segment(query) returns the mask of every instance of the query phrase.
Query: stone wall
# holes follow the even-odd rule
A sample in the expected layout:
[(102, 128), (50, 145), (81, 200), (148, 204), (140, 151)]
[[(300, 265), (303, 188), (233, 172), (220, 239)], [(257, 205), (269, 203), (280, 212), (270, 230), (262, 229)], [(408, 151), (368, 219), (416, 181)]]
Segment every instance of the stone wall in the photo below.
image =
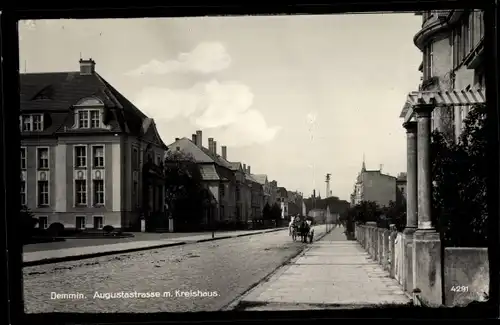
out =
[(486, 300), (486, 295), (489, 291), (489, 265), (487, 248), (447, 247), (444, 252), (444, 269), (445, 303), (448, 306), (462, 306), (474, 301), (482, 301)]
[[(444, 248), (444, 276), (442, 280), (444, 284), (444, 305), (449, 306), (465, 305), (473, 301), (485, 301), (489, 288), (489, 272), (488, 253), (486, 248), (475, 248), (460, 247), (456, 248)], [(414, 287), (413, 280), (413, 273), (419, 266), (419, 252), (415, 253), (417, 258), (413, 259), (414, 249), (412, 240), (405, 240), (404, 234), (393, 230), (378, 228), (375, 223), (368, 223), (364, 225), (355, 225), (355, 238), (369, 254), (372, 259), (380, 264), (389, 274), (393, 278), (397, 280), (408, 294), (412, 296)], [(420, 288), (422, 297), (426, 300), (425, 295), (433, 296), (433, 286), (429, 284), (426, 288)], [(430, 275), (428, 279), (415, 279), (421, 286), (434, 281)], [(416, 266), (412, 264), (416, 260)], [(420, 254), (426, 255), (424, 251)], [(435, 296), (432, 300), (436, 300)]]

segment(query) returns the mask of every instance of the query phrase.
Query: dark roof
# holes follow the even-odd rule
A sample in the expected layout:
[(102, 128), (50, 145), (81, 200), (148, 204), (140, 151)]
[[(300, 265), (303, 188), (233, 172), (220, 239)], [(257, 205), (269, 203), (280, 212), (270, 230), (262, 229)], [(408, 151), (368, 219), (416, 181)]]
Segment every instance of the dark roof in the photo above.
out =
[[(83, 75), (78, 72), (25, 73), (20, 75), (20, 107), (22, 113), (44, 113), (45, 130), (41, 132), (31, 132), (35, 136), (74, 133), (126, 133), (141, 137), (150, 131), (149, 127), (155, 127), (155, 123), (147, 123), (148, 128), (143, 129), (144, 122), (148, 117), (143, 113), (97, 73)], [(111, 129), (95, 130), (69, 130), (74, 123), (74, 115), (72, 107), (82, 99), (95, 97), (105, 104), (105, 118)], [(161, 139), (155, 139), (158, 145), (165, 146)], [(30, 133), (23, 133), (23, 135), (30, 135)]]

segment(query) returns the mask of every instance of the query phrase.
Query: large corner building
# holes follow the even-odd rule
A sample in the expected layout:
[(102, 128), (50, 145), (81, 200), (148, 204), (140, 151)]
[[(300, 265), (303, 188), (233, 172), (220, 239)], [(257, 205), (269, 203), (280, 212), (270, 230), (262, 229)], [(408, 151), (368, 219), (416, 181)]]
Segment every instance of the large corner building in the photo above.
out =
[(162, 176), (159, 166), (167, 148), (158, 135), (154, 121), (146, 116), (95, 71), (95, 61), (91, 60), (80, 60), (80, 70), (73, 72), (30, 73), (20, 75), (21, 91), (21, 115), (19, 119), (21, 131), (21, 204), (28, 207), (39, 220), (40, 227), (45, 228), (56, 221), (68, 228), (101, 228), (106, 225), (126, 229), (139, 229), (141, 216), (161, 212), (164, 208), (161, 181), (154, 181)]

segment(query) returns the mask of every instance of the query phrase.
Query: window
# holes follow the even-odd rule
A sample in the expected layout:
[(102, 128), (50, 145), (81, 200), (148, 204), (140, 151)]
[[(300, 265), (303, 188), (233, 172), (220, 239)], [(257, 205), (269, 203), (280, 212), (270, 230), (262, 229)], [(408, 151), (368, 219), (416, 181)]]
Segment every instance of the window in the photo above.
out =
[(38, 169), (48, 169), (49, 167), (49, 149), (47, 148), (37, 148), (38, 164)]
[(21, 181), (20, 191), (21, 197), (21, 204), (22, 206), (26, 206), (27, 204), (26, 185), (26, 183), (25, 181)]
[(38, 206), (48, 206), (49, 204), (49, 186), (48, 181), (38, 181)]
[(241, 195), (240, 191), (240, 187), (238, 186), (237, 185), (235, 189), (236, 201), (239, 201), (240, 199), (240, 195)]
[(100, 110), (96, 109), (93, 109), (89, 110), (80, 110), (77, 112), (78, 118), (78, 128), (100, 128), (101, 126), (101, 115)]
[(76, 146), (74, 147), (75, 157), (75, 167), (78, 168), (84, 168), (88, 165), (86, 164), (87, 152), (87, 147), (85, 146)]
[(87, 195), (86, 180), (76, 180), (75, 183), (75, 200), (76, 200), (75, 204), (78, 205), (86, 205), (87, 203)]
[(104, 224), (102, 216), (94, 216), (93, 219), (93, 225), (94, 229), (98, 229), (99, 230), (103, 228), (103, 224)]
[(221, 205), (220, 208), (220, 218), (222, 221), (225, 217), (225, 210), (224, 206)]
[(474, 22), (474, 11), (471, 11), (468, 17), (468, 33), (467, 35), (469, 48), (468, 52), (469, 52), (475, 47), (474, 30), (475, 29)]
[(22, 130), (23, 132), (32, 131), (32, 121), (30, 116), (22, 116), (21, 118)]
[(96, 168), (103, 168), (104, 166), (104, 146), (100, 145), (101, 146), (93, 146), (93, 167)]
[(138, 183), (139, 182), (135, 181), (133, 183), (133, 197), (135, 201), (135, 205), (138, 206), (139, 206), (139, 198)]
[(43, 116), (37, 114), (32, 116), (33, 120), (33, 131), (42, 131), (43, 129)]
[(220, 199), (223, 199), (225, 196), (225, 186), (224, 184), (220, 184), (219, 187), (219, 195)]
[(104, 180), (94, 180), (93, 182), (93, 186), (94, 196), (93, 194), (94, 200), (94, 205), (104, 205)]
[(161, 156), (159, 155), (157, 155), (157, 165), (160, 165), (161, 163)]
[(455, 68), (460, 64), (463, 59), (463, 45), (462, 30), (462, 26), (458, 26), (454, 31), (453, 34), (454, 38), (453, 47), (453, 65)]
[(27, 152), (26, 148), (20, 148), (20, 155), (21, 165), (21, 169), (24, 170), (27, 168)]
[(433, 76), (433, 45), (434, 44), (430, 43), (424, 48), (424, 65), (423, 69), (424, 79), (425, 81)]
[(34, 114), (30, 115), (22, 115), (20, 118), (21, 129), (23, 132), (42, 131), (43, 129), (43, 114)]
[(133, 159), (134, 169), (139, 169), (139, 153), (137, 148), (133, 148)]
[(76, 216), (76, 223), (75, 228), (78, 229), (85, 229), (86, 227), (86, 217), (84, 216)]
[(99, 128), (100, 126), (100, 111), (96, 110), (92, 110), (91, 112), (90, 110), (91, 128)]
[(46, 216), (39, 216), (38, 219), (38, 228), (43, 229), (47, 229), (48, 227), (48, 217)]

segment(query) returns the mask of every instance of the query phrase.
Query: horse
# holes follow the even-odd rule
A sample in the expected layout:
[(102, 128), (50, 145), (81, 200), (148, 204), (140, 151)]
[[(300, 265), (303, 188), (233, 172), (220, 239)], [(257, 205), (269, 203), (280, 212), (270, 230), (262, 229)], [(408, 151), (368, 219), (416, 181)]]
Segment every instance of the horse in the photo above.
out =
[(299, 227), (299, 231), (302, 241), (302, 242), (307, 243), (307, 238), (309, 234), (310, 230), (310, 227), (305, 220), (301, 222)]

